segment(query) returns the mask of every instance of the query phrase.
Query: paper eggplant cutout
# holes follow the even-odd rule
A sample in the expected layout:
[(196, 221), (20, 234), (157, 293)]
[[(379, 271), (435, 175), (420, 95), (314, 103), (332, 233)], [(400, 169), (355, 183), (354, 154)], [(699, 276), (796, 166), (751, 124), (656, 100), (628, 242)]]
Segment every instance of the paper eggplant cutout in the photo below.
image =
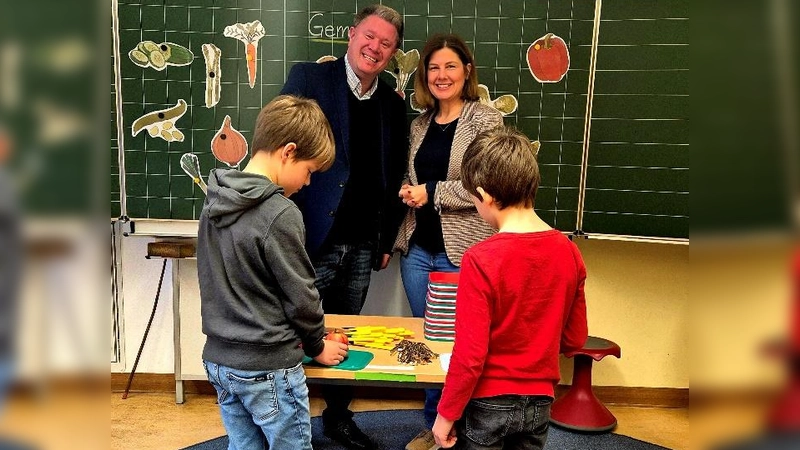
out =
[(493, 100), (490, 97), (489, 91), (487, 86), (482, 84), (478, 84), (478, 90), (480, 102), (490, 106), (498, 110), (504, 116), (512, 113), (516, 111), (518, 107), (518, 100), (512, 95), (508, 94), (502, 95)]
[(145, 128), (151, 137), (159, 137), (168, 142), (176, 141), (181, 142), (184, 140), (184, 134), (174, 126), (176, 121), (182, 117), (187, 111), (187, 104), (183, 99), (179, 99), (176, 106), (166, 109), (155, 111), (145, 114), (134, 121), (132, 125), (132, 135), (135, 136)]
[(392, 75), (396, 80), (396, 92), (405, 100), (405, 90), (408, 82), (412, 74), (416, 71), (420, 56), (417, 49), (413, 49), (407, 53), (400, 49), (398, 49), (391, 59), (385, 71)]
[(143, 68), (152, 67), (159, 71), (164, 70), (168, 65), (177, 66), (182, 66), (189, 65), (194, 59), (194, 54), (187, 48), (177, 44), (169, 42), (164, 42), (160, 44), (148, 40), (140, 42), (137, 47), (128, 52), (130, 60), (135, 64)]
[(198, 185), (203, 192), (207, 194), (207, 186), (201, 175), (199, 160), (197, 156), (192, 153), (184, 153), (180, 159), (180, 165), (184, 172), (191, 177), (194, 183)]
[(245, 46), (249, 86), (254, 88), (257, 70), (257, 60), (256, 60), (258, 41), (265, 35), (265, 30), (259, 19), (245, 24), (239, 23), (228, 26), (224, 29), (224, 36), (233, 38), (241, 41)]
[(226, 115), (222, 126), (215, 135), (211, 143), (211, 148), (212, 152), (217, 159), (232, 168), (236, 168), (247, 155), (248, 151), (248, 146), (247, 142), (242, 134), (231, 126), (231, 119), (229, 115)]
[(221, 50), (212, 43), (206, 43), (201, 46), (203, 55), (205, 61), (206, 75), (205, 101), (205, 105), (208, 109), (214, 106), (219, 102), (221, 95), (221, 68), (220, 64), (221, 58)]
[(541, 83), (555, 83), (561, 81), (569, 69), (570, 61), (568, 49), (564, 40), (552, 33), (548, 33), (530, 45), (527, 51), (527, 60), (529, 68), (534, 78)]

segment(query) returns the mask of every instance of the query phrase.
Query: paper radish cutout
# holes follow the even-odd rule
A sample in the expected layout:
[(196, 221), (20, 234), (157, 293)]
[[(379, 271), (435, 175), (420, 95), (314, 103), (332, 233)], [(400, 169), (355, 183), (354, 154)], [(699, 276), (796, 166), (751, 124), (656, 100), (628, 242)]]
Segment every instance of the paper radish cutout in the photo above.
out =
[(199, 161), (198, 157), (192, 153), (184, 153), (180, 159), (180, 165), (184, 172), (191, 177), (194, 183), (198, 185), (203, 192), (207, 194), (207, 186), (203, 179), (202, 179)]
[(247, 142), (242, 134), (231, 126), (231, 119), (229, 115), (226, 115), (222, 126), (215, 135), (211, 143), (211, 148), (212, 152), (217, 159), (232, 168), (236, 168), (246, 156), (248, 152), (248, 146)]
[(326, 55), (322, 56), (316, 60), (316, 63), (321, 63), (326, 62), (333, 61), (337, 60), (337, 57), (332, 55)]
[(548, 33), (530, 45), (527, 51), (527, 60), (529, 68), (534, 78), (541, 83), (555, 83), (560, 81), (568, 71), (570, 63), (570, 59), (568, 49), (564, 40), (552, 33)]
[(243, 42), (245, 46), (249, 85), (253, 89), (255, 82), (257, 69), (256, 58), (258, 42), (265, 34), (265, 29), (259, 20), (256, 20), (245, 24), (239, 23), (228, 26), (224, 29), (224, 36), (234, 38)]
[(221, 94), (221, 68), (220, 64), (221, 58), (221, 50), (212, 43), (206, 43), (201, 45), (203, 56), (205, 61), (206, 73), (205, 104), (206, 108), (211, 108), (219, 102)]
[(176, 121), (182, 117), (187, 110), (187, 104), (183, 99), (179, 99), (177, 104), (173, 107), (148, 113), (136, 119), (132, 125), (132, 135), (135, 136), (146, 128), (151, 137), (159, 137), (168, 142), (176, 141), (181, 142), (184, 140), (184, 134), (174, 126)]
[(194, 54), (187, 48), (177, 44), (169, 42), (164, 42), (160, 44), (148, 40), (140, 42), (137, 47), (131, 50), (128, 55), (132, 62), (137, 65), (144, 68), (151, 67), (159, 71), (164, 70), (168, 65), (179, 66), (190, 65), (194, 58)]
[(419, 60), (419, 53), (417, 49), (413, 49), (407, 53), (400, 49), (398, 49), (391, 59), (385, 71), (391, 74), (396, 80), (396, 92), (405, 100), (405, 89), (412, 74), (416, 71)]
[(483, 84), (478, 84), (478, 93), (480, 102), (490, 106), (498, 110), (504, 116), (508, 115), (516, 111), (518, 107), (518, 100), (512, 95), (508, 94), (502, 95), (493, 100), (490, 98), (490, 94), (487, 86)]

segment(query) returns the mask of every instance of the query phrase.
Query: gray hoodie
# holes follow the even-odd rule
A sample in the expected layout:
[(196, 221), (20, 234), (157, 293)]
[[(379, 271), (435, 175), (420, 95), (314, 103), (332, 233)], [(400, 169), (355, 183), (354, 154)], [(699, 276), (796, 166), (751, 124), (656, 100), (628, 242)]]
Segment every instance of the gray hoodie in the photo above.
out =
[(197, 256), (201, 303), (202, 330), (207, 337), (203, 352), (203, 360), (242, 370), (271, 370), (293, 367), (301, 361), (304, 353), (313, 358), (323, 350), (324, 319), (319, 296), (314, 284), (315, 272), (304, 247), (305, 231), (301, 213), (294, 203), (283, 196), (283, 188), (274, 184), (266, 177), (231, 169), (215, 169), (209, 174), (207, 195), (199, 221)]

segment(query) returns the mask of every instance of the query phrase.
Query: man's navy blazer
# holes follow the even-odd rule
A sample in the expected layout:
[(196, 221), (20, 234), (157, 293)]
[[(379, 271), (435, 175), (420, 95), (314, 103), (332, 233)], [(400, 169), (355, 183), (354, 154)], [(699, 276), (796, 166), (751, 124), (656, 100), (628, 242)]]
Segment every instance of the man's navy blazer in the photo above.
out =
[[(330, 123), (335, 138), (336, 156), (334, 164), (326, 172), (313, 172), (310, 184), (292, 197), (302, 212), (306, 228), (306, 249), (312, 258), (316, 256), (330, 231), (350, 174), (350, 133), (351, 129), (348, 96), (352, 95), (347, 80), (343, 56), (335, 61), (320, 63), (299, 62), (292, 67), (281, 94), (292, 94), (316, 100)], [(388, 84), (378, 78), (378, 87), (373, 95), (379, 99), (382, 126), (380, 154), (381, 158), (381, 185), (384, 190), (378, 216), (379, 241), (377, 249), (379, 253), (390, 253), (404, 212), (404, 206), (397, 195), (407, 167), (408, 135), (405, 102)]]

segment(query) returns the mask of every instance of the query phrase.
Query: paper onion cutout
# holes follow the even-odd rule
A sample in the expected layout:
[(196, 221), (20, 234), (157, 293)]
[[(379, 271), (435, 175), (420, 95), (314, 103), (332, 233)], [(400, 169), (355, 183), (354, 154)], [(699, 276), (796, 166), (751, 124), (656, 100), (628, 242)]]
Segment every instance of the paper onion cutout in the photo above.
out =
[(248, 151), (248, 146), (247, 142), (242, 134), (231, 126), (231, 119), (229, 115), (226, 115), (222, 126), (214, 136), (211, 143), (211, 149), (214, 156), (220, 161), (235, 169), (247, 155)]

